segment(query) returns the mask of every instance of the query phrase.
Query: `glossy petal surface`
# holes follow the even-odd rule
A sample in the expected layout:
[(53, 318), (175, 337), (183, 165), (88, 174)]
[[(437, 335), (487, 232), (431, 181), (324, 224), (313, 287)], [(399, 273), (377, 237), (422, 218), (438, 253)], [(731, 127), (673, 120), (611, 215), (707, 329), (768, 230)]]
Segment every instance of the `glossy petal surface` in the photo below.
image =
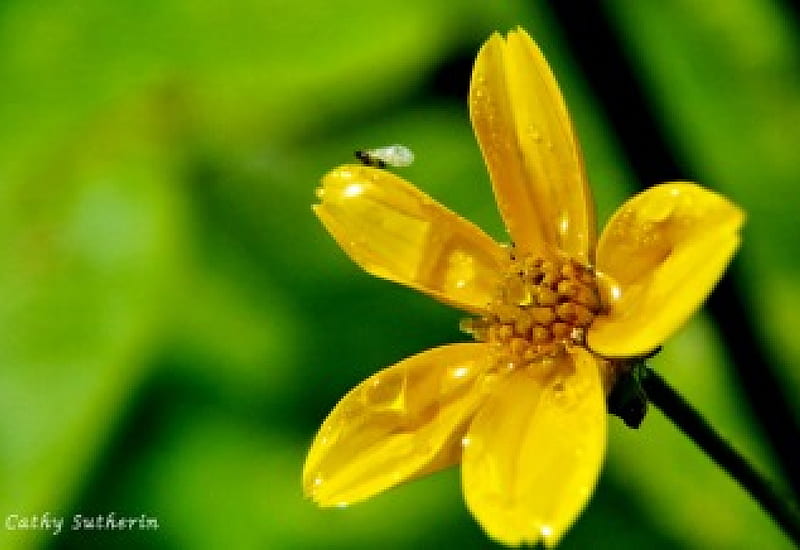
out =
[(476, 415), (468, 431), (462, 461), (462, 484), (467, 505), (487, 533), (497, 540), (510, 545), (532, 544), (541, 539), (547, 546), (555, 545), (583, 508), (596, 482), (604, 455), (606, 438), (606, 417), (605, 400), (596, 363), (592, 355), (583, 349), (576, 349), (560, 360), (573, 363), (572, 374), (543, 383), (523, 368), (515, 371), (501, 381)]
[(502, 248), (476, 226), (453, 213), (404, 180), (386, 170), (354, 165), (337, 168), (326, 175), (318, 192), (320, 202), (313, 210), (341, 247), (354, 261), (371, 274), (415, 288), (451, 305), (475, 313), (480, 313), (490, 300), (506, 257)]
[(440, 347), (418, 354), (380, 372), (363, 382), (344, 397), (325, 420), (314, 441), (305, 463), (303, 481), (305, 493), (322, 506), (333, 506), (361, 501), (435, 466), (442, 467), (452, 462), (453, 439), (462, 437), (463, 427), (483, 398), (483, 375), (491, 364), (490, 347), (484, 344), (466, 343)]
[(586, 179), (582, 156), (563, 98), (552, 73), (540, 50), (522, 29), (510, 33), (505, 42), (499, 34), (493, 35), (480, 50), (473, 70), (469, 101), (472, 123), (489, 171), (499, 207), (511, 236), (522, 251), (541, 256), (560, 252), (587, 263), (591, 263), (595, 238), (593, 203)]
[(744, 212), (726, 198), (692, 183), (670, 183), (654, 187), (631, 198), (613, 216), (601, 237), (598, 249), (597, 269), (606, 276), (606, 301), (610, 307), (609, 316), (596, 318), (588, 333), (589, 346), (599, 354), (612, 357), (641, 355), (652, 350), (662, 343), (698, 309), (723, 273), (740, 242), (739, 231), (744, 221)]

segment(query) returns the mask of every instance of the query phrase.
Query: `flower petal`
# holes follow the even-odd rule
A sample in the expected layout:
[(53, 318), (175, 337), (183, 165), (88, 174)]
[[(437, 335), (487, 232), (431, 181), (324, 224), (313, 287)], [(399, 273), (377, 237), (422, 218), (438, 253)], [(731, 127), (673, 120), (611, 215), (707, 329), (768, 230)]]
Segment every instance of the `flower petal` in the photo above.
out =
[(500, 246), (473, 224), (456, 215), (404, 180), (387, 171), (364, 166), (348, 165), (333, 170), (324, 177), (318, 193), (321, 203), (313, 207), (314, 211), (345, 252), (357, 263), (371, 274), (409, 286), (456, 307), (480, 314), (491, 299), (507, 255)]
[(322, 506), (335, 506), (361, 501), (412, 477), (452, 463), (453, 440), (460, 440), (466, 422), (470, 419), (482, 397), (482, 376), (492, 363), (490, 348), (487, 344), (465, 343), (439, 347), (409, 358), (372, 376), (347, 394), (336, 406), (322, 425), (307, 456), (303, 474), (304, 492)]
[(499, 382), (492, 394), (481, 406), (467, 433), (462, 460), (462, 483), (466, 503), (477, 520), (491, 537), (508, 545), (533, 544), (541, 540), (548, 546), (554, 546), (584, 507), (596, 483), (605, 451), (606, 433), (606, 413), (604, 395), (595, 358), (583, 348), (576, 348), (559, 360), (570, 373), (545, 382), (525, 369), (515, 371)]
[(480, 50), (473, 70), (469, 101), (472, 124), (488, 168), (500, 210), (515, 244), (524, 252), (539, 255), (552, 255), (560, 252), (590, 264), (596, 236), (593, 204), (585, 173), (582, 154), (564, 101), (552, 72), (541, 52), (526, 32), (521, 29), (509, 33), (507, 41), (495, 33)]
[(745, 219), (743, 211), (724, 197), (694, 184), (686, 183), (668, 183), (651, 188), (627, 201), (614, 215), (601, 236), (598, 251), (597, 270), (606, 281), (604, 293), (611, 312), (606, 316), (597, 318), (588, 331), (588, 345), (599, 354), (610, 357), (635, 356), (645, 354), (660, 345), (698, 309), (723, 273), (740, 242), (739, 231)]

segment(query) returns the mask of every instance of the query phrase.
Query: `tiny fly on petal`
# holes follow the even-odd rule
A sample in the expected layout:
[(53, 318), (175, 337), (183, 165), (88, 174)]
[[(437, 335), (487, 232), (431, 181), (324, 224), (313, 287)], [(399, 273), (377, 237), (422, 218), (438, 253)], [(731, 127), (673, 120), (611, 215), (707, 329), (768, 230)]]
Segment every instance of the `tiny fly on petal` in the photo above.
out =
[(406, 146), (396, 144), (372, 149), (355, 151), (355, 157), (364, 165), (383, 169), (389, 166), (396, 168), (406, 167), (413, 163), (414, 159), (414, 153)]

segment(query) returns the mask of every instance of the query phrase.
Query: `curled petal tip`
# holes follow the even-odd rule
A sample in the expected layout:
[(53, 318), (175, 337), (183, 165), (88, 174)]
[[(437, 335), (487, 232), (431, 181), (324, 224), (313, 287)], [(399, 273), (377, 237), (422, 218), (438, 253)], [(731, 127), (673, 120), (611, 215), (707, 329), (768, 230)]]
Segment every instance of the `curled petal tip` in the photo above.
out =
[(686, 321), (700, 306), (724, 272), (741, 241), (739, 232), (745, 220), (745, 212), (725, 197), (693, 183), (671, 182), (653, 187), (627, 201), (612, 217), (602, 235), (598, 251), (598, 271), (602, 273), (601, 282), (608, 282), (611, 292), (604, 297), (610, 313), (594, 323), (588, 332), (588, 343), (595, 352), (608, 357), (630, 357), (644, 354), (660, 345)]

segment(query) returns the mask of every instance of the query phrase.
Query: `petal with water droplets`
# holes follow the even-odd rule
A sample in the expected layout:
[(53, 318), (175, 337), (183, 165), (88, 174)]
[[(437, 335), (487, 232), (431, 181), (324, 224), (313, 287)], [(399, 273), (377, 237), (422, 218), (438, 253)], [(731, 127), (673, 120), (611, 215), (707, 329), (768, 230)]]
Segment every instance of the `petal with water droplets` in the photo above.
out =
[(363, 166), (341, 166), (326, 175), (318, 192), (320, 203), (314, 207), (314, 212), (343, 249), (354, 261), (371, 274), (412, 287), (460, 309), (480, 314), (491, 299), (507, 255), (503, 249), (477, 227), (444, 207), (406, 181), (387, 171)]
[(470, 112), (474, 130), (484, 156), (502, 215), (512, 237), (520, 250), (540, 256), (562, 253), (588, 264), (592, 261), (595, 233), (593, 204), (585, 173), (582, 154), (562, 96), (552, 72), (540, 50), (524, 30), (511, 31), (505, 41), (499, 34), (494, 34), (480, 50), (474, 66), (470, 90)]
[(596, 318), (588, 332), (588, 343), (593, 350), (604, 356), (617, 357), (643, 355), (659, 346), (698, 309), (723, 273), (740, 242), (739, 231), (744, 221), (744, 212), (727, 199), (711, 191), (691, 183), (669, 183), (656, 186), (631, 198), (615, 213), (602, 234), (598, 249), (597, 271), (601, 273), (608, 315)]
[(304, 492), (322, 506), (333, 506), (361, 501), (412, 477), (452, 464), (458, 458), (457, 449), (466, 423), (483, 397), (484, 374), (491, 365), (491, 348), (488, 344), (464, 343), (438, 347), (409, 358), (372, 376), (348, 393), (336, 406), (322, 425), (307, 456), (303, 474)]
[(606, 415), (604, 394), (595, 357), (581, 347), (560, 358), (565, 374), (545, 382), (526, 369), (518, 369), (502, 380), (480, 408), (469, 428), (462, 459), (462, 482), (466, 503), (477, 520), (491, 537), (508, 545), (533, 544), (540, 540), (549, 547), (555, 545), (586, 504), (598, 477), (605, 450), (606, 434)]

